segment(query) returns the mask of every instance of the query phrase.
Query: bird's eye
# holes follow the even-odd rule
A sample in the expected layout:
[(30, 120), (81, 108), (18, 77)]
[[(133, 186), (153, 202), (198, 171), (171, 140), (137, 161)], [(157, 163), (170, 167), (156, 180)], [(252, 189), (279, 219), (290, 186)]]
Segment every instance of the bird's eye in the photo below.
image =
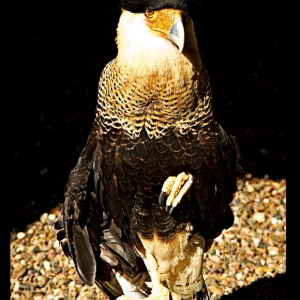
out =
[(150, 9), (146, 9), (145, 14), (148, 19), (152, 20), (156, 19), (157, 15), (155, 11)]

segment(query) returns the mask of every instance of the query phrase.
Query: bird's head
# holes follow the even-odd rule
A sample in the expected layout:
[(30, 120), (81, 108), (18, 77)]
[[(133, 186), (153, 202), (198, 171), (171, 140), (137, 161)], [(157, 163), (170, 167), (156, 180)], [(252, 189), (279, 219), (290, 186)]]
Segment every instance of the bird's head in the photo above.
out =
[[(182, 67), (185, 60), (188, 59), (191, 64), (196, 67), (199, 65), (200, 59), (192, 20), (188, 16), (186, 0), (122, 0), (120, 5), (122, 12), (117, 31), (118, 58), (120, 63), (126, 66), (135, 72), (141, 73), (145, 70), (151, 70), (155, 73), (159, 73), (162, 68), (167, 72), (175, 72), (176, 66)], [(176, 72), (181, 72), (178, 67)]]
[(181, 52), (184, 46), (185, 35), (184, 31), (183, 20), (184, 16), (187, 15), (187, 8), (185, 0), (121, 0), (121, 8), (130, 12), (134, 14), (143, 14), (145, 21), (145, 25), (149, 28), (150, 32), (157, 36), (167, 39), (171, 41), (177, 46), (179, 51)]

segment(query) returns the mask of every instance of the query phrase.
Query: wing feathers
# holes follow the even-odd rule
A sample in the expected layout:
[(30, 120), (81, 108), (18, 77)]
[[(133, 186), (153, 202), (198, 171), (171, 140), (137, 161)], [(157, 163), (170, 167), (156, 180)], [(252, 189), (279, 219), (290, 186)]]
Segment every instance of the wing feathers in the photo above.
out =
[(86, 226), (82, 229), (77, 225), (73, 224), (72, 228), (73, 230), (73, 236), (75, 252), (76, 264), (76, 268), (79, 275), (83, 282), (89, 285), (93, 285), (95, 281), (96, 267), (96, 263), (92, 247), (89, 238), (88, 232)]
[(110, 229), (108, 230), (104, 230), (103, 233), (103, 238), (104, 240), (106, 245), (117, 254), (123, 258), (123, 260), (130, 264), (133, 268), (135, 265), (135, 255), (133, 252), (132, 248), (129, 247), (127, 243), (122, 241), (121, 238), (116, 231)]

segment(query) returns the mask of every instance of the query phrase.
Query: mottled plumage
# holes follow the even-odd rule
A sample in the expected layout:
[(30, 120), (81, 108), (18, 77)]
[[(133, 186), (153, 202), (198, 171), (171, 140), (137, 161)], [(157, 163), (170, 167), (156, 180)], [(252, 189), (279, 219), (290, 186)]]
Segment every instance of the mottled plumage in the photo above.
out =
[[(112, 299), (125, 294), (129, 297), (143, 298), (151, 294), (152, 299), (168, 299), (168, 289), (172, 291), (173, 299), (209, 299), (202, 276), (202, 264), (203, 252), (209, 248), (212, 240), (233, 223), (233, 215), (229, 206), (236, 189), (236, 181), (239, 170), (238, 160), (239, 154), (234, 138), (226, 133), (214, 118), (211, 103), (211, 94), (209, 78), (200, 58), (192, 21), (188, 16), (184, 1), (149, 1), (121, 1), (122, 12), (117, 31), (118, 56), (105, 67), (99, 80), (98, 101), (93, 127), (77, 164), (70, 174), (65, 190), (65, 200), (62, 213), (55, 226), (64, 252), (73, 259), (81, 279), (90, 286), (95, 283)], [(165, 193), (161, 193), (164, 182), (171, 176), (177, 177), (183, 171), (193, 184), (183, 192), (178, 204), (166, 204)], [(179, 48), (182, 40), (181, 28), (184, 28), (184, 45), (182, 53)]]

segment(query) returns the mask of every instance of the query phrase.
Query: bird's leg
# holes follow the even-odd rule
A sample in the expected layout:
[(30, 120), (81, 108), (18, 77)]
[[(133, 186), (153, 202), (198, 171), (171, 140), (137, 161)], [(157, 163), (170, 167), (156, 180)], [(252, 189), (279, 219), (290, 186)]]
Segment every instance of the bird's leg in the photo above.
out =
[(193, 177), (191, 174), (187, 174), (184, 172), (181, 173), (176, 176), (178, 177), (172, 176), (168, 177), (166, 181), (164, 182), (159, 198), (159, 204), (163, 204), (165, 197), (167, 197), (166, 204), (166, 210), (171, 214), (176, 206), (179, 204), (182, 198), (189, 189), (191, 186), (193, 182)]
[[(156, 260), (154, 256), (149, 252), (147, 252), (145, 262), (149, 272), (151, 279), (151, 284), (152, 288), (151, 295), (150, 295), (142, 300), (146, 300), (181, 300), (181, 297), (177, 294), (171, 291), (167, 288), (163, 286), (163, 285), (160, 281), (160, 276), (158, 270), (158, 265)], [(134, 300), (134, 299), (127, 296), (121, 296), (116, 299), (119, 300)]]
[(150, 274), (152, 282), (152, 290), (151, 295), (146, 299), (156, 300), (163, 299), (167, 300), (171, 299), (176, 300), (180, 300), (181, 298), (179, 295), (171, 291), (165, 287), (164, 287), (160, 281), (160, 276), (158, 270), (158, 266), (157, 261), (154, 256), (150, 253), (148, 251), (147, 256), (148, 266), (149, 270), (148, 270)]

